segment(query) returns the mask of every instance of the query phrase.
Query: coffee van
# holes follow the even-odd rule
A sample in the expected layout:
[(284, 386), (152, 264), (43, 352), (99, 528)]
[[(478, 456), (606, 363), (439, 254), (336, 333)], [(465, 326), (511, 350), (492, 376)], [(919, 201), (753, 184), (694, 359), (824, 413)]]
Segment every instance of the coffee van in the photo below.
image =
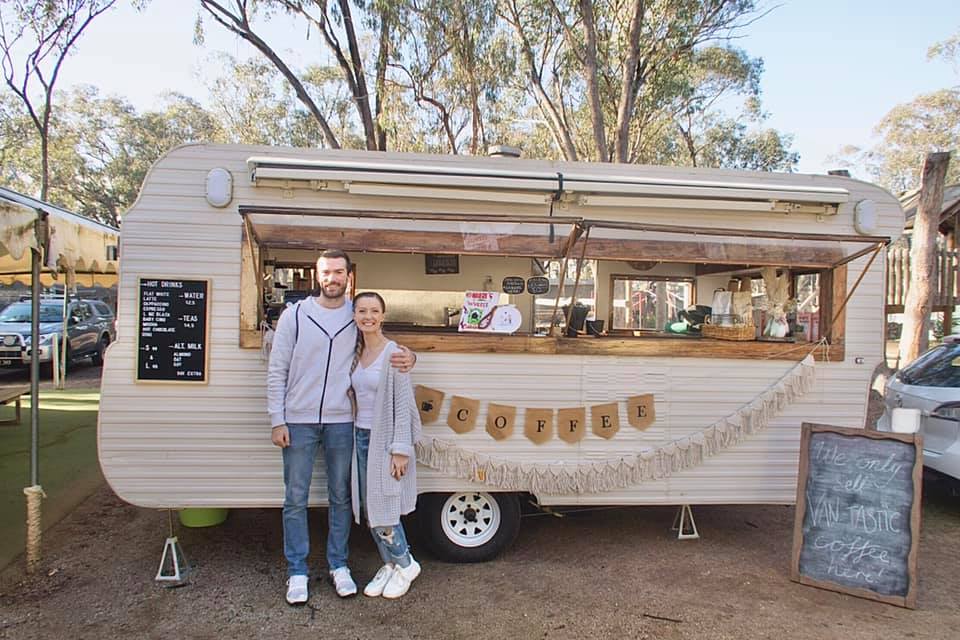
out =
[[(871, 373), (883, 356), (885, 248), (902, 230), (903, 214), (897, 199), (879, 187), (844, 177), (492, 158), (197, 144), (175, 148), (154, 164), (121, 233), (118, 339), (109, 347), (103, 373), (98, 442), (103, 473), (118, 496), (137, 505), (156, 508), (281, 506), (284, 494), (280, 453), (270, 444), (265, 381), (271, 322), (286, 303), (310, 294), (318, 252), (333, 246), (348, 251), (354, 261), (353, 289), (379, 291), (387, 301), (387, 335), (419, 354), (414, 376), (425, 430), (418, 448), (419, 520), (435, 552), (453, 560), (486, 560), (512, 541), (519, 529), (521, 498), (543, 505), (677, 505), (794, 503), (801, 421), (862, 428)], [(510, 310), (510, 320), (480, 328), (471, 300)], [(326, 505), (324, 469), (317, 464), (310, 504)]]

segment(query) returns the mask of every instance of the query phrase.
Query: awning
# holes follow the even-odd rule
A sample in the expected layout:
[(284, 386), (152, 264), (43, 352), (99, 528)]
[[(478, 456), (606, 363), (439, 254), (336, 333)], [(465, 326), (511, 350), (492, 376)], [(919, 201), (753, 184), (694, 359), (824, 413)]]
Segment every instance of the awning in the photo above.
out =
[(436, 163), (330, 159), (326, 160), (256, 156), (247, 159), (251, 182), (256, 186), (289, 188), (292, 183), (306, 184), (317, 190), (342, 191), (353, 195), (530, 204), (542, 204), (562, 200), (585, 206), (698, 210), (770, 212), (783, 214), (808, 213), (821, 216), (837, 214), (839, 205), (849, 200), (849, 192), (842, 188), (691, 179), (636, 175), (614, 175), (580, 169), (572, 171), (524, 170), (490, 167), (474, 167)]
[[(840, 235), (716, 228), (699, 228), (620, 221), (597, 220), (566, 216), (539, 216), (339, 211), (288, 207), (241, 205), (239, 209), (254, 240), (261, 248), (316, 251), (334, 246), (349, 251), (370, 251), (390, 253), (447, 253), (560, 258), (566, 255), (581, 255), (589, 259), (642, 260), (699, 264), (766, 266), (824, 269), (837, 267), (872, 252), (889, 240), (880, 236)], [(588, 241), (582, 234), (588, 229), (592, 231)]]
[[(117, 280), (117, 253), (119, 245), (119, 230), (14, 191), (0, 187), (0, 284), (30, 283), (30, 250), (36, 248), (42, 250), (44, 271), (40, 282), (48, 287), (64, 273), (69, 284), (97, 284), (111, 287)], [(47, 223), (47, 238), (39, 239), (36, 233), (36, 221), (43, 216)]]

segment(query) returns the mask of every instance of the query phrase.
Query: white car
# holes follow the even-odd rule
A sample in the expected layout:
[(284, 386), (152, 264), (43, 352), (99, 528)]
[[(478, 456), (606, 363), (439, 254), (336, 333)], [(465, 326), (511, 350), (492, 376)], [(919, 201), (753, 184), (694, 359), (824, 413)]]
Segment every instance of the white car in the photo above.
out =
[(885, 410), (877, 425), (880, 431), (891, 431), (891, 417), (893, 409), (899, 407), (919, 409), (921, 413), (920, 433), (923, 437), (923, 453), (925, 466), (960, 480), (960, 335), (954, 335), (945, 338), (943, 343), (930, 349), (913, 362), (896, 373), (888, 383), (884, 394)]

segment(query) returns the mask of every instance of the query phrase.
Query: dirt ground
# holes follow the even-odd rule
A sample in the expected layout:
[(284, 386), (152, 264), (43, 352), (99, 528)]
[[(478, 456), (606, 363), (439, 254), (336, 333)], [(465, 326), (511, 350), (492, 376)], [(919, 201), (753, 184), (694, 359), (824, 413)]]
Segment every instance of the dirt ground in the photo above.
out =
[[(167, 531), (167, 513), (125, 505), (104, 486), (45, 533), (43, 569), (31, 576), (24, 575), (22, 559), (0, 572), (0, 638), (244, 638), (248, 637), (427, 638), (483, 639), (506, 638), (794, 639), (960, 638), (960, 498), (955, 487), (928, 477), (924, 485), (918, 608), (913, 611), (792, 583), (788, 578), (794, 507), (774, 506), (698, 507), (694, 509), (701, 540), (678, 541), (670, 530), (675, 509), (664, 507), (604, 509), (574, 512), (558, 517), (529, 510), (516, 543), (495, 561), (473, 565), (445, 564), (420, 551), (415, 522), (409, 522), (413, 548), (425, 571), (401, 601), (360, 597), (339, 600), (326, 580), (312, 579), (310, 605), (294, 609), (283, 602), (285, 573), (279, 509), (233, 510), (225, 524), (207, 529), (178, 528), (178, 535), (194, 568), (183, 586), (166, 589), (154, 581)], [(351, 567), (361, 587), (379, 567), (376, 551), (366, 532), (355, 527), (351, 539)], [(321, 573), (326, 512), (315, 509), (311, 515), (314, 549), (311, 566)], [(93, 385), (99, 368), (79, 368), (71, 383)]]
[[(185, 587), (163, 588), (154, 581), (167, 528), (166, 513), (125, 505), (105, 486), (45, 535), (43, 571), (26, 578), (21, 560), (0, 573), (0, 638), (229, 637), (448, 638), (699, 638), (960, 638), (960, 571), (960, 498), (938, 482), (925, 484), (917, 611), (913, 611), (795, 584), (788, 577), (794, 508), (781, 506), (695, 507), (701, 540), (679, 541), (669, 532), (675, 510), (664, 507), (602, 509), (565, 515), (527, 515), (517, 542), (496, 561), (473, 565), (444, 564), (419, 551), (416, 534), (411, 542), (425, 569), (406, 597), (396, 601), (358, 597), (340, 600), (326, 581), (312, 580), (310, 605), (294, 609), (283, 602), (284, 571), (279, 510), (234, 510), (224, 525), (207, 529), (179, 529), (180, 540), (194, 568)], [(359, 582), (370, 578), (379, 565), (374, 547), (366, 533), (355, 528), (351, 540), (353, 572)], [(320, 567), (325, 521), (323, 509), (311, 513), (314, 543), (311, 566)]]

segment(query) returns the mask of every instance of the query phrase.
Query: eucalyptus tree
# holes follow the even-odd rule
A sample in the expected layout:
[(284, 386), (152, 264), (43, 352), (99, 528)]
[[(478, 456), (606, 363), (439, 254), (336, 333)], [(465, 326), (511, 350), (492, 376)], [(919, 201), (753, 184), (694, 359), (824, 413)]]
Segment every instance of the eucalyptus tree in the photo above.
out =
[[(348, 0), (329, 2), (322, 0), (199, 0), (204, 12), (198, 19), (198, 37), (202, 38), (202, 16), (207, 15), (220, 25), (250, 43), (278, 70), (293, 89), (298, 99), (321, 127), (325, 144), (332, 148), (341, 148), (341, 143), (320, 106), (301, 77), (255, 27), (257, 17), (267, 17), (278, 12), (299, 17), (320, 34), (325, 51), (333, 56), (352, 97), (367, 150), (383, 150), (386, 145), (385, 134), (377, 122), (382, 106), (386, 67), (389, 51), (392, 17), (389, 3), (357, 3), (361, 21), (365, 20), (367, 28), (379, 32), (378, 54), (373, 65), (364, 60), (360, 44), (361, 27)], [(371, 65), (376, 78), (374, 94), (369, 91), (367, 78)]]
[(40, 199), (46, 200), (50, 186), (49, 175), (49, 138), (55, 87), (64, 63), (83, 33), (94, 19), (112, 7), (116, 0), (4, 0), (0, 5), (0, 62), (6, 84), (22, 102), (40, 138)]
[[(391, 74), (387, 82), (398, 89), (398, 95), (411, 95), (414, 103), (425, 114), (419, 130), (424, 133), (435, 131), (443, 141), (434, 141), (433, 146), (454, 154), (462, 152), (477, 154), (490, 142), (486, 131), (487, 123), (501, 117), (504, 111), (500, 99), (514, 72), (515, 67), (506, 33), (499, 27), (494, 2), (472, 2), (468, 0), (399, 0), (394, 3), (394, 12), (399, 18), (395, 24), (393, 53), (389, 62)], [(417, 114), (409, 114), (407, 118), (418, 119)]]
[[(565, 158), (620, 162), (629, 162), (639, 157), (648, 127), (662, 127), (670, 108), (689, 86), (689, 75), (700, 49), (740, 34), (757, 15), (753, 0), (499, 0), (498, 13), (513, 31), (518, 57), (522, 61), (527, 89)], [(721, 94), (740, 88), (736, 83), (726, 85)]]
[[(47, 199), (55, 204), (113, 225), (120, 223), (123, 212), (133, 204), (149, 168), (167, 150), (185, 142), (221, 141), (225, 139), (214, 117), (193, 100), (178, 94), (164, 95), (159, 109), (138, 113), (125, 99), (114, 96), (104, 97), (92, 86), (78, 86), (65, 94), (58, 92), (52, 111), (50, 135), (48, 139), (50, 186)], [(0, 161), (3, 183), (22, 192), (32, 193), (41, 180), (41, 147), (39, 134), (29, 126), (30, 118), (25, 109), (12, 101), (10, 93), (0, 96), (0, 109), (6, 117), (0, 128)], [(21, 135), (7, 135), (11, 131)]]

